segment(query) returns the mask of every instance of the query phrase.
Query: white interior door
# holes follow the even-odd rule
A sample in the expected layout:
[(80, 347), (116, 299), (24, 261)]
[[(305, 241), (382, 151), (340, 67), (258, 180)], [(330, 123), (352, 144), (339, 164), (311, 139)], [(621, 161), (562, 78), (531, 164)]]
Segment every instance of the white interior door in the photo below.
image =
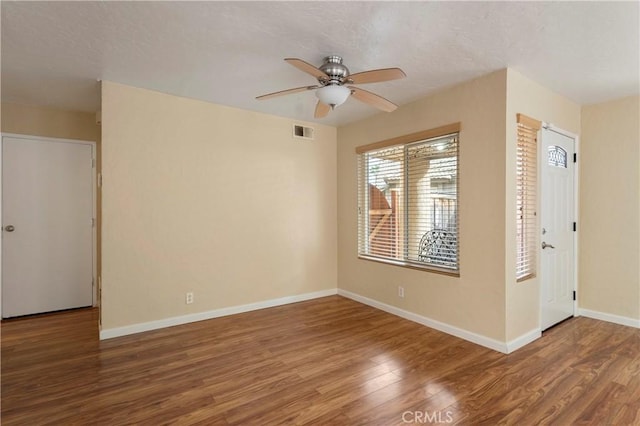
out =
[(574, 315), (574, 303), (573, 296), (575, 288), (574, 277), (574, 164), (573, 160), (574, 148), (574, 139), (570, 137), (549, 129), (543, 129), (540, 160), (541, 178), (541, 234), (540, 241), (542, 242), (540, 271), (541, 281), (541, 326), (543, 330)]
[(93, 305), (93, 144), (2, 136), (2, 316), (6, 318), (24, 315)]

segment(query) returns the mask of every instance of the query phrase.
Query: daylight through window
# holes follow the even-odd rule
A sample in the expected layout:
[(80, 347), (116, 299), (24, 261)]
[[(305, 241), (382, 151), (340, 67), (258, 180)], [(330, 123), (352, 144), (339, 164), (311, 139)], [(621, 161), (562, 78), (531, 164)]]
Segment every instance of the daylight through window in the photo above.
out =
[[(459, 260), (458, 209), (458, 146), (459, 124), (440, 128), (448, 133), (387, 146), (383, 142), (359, 148), (358, 169), (359, 255), (371, 259), (454, 272), (458, 271)], [(433, 131), (421, 132), (413, 136), (428, 135)]]

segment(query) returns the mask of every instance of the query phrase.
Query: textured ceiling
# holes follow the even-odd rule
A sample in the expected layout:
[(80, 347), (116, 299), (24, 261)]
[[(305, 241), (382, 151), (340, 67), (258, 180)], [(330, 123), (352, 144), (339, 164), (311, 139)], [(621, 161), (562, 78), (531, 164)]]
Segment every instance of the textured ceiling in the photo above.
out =
[[(51, 106), (75, 110), (95, 111), (99, 109), (98, 78), (251, 110), (311, 121), (316, 100), (312, 91), (256, 102), (256, 95), (315, 83), (314, 79), (283, 62), (284, 57), (298, 57), (319, 66), (327, 54), (339, 54), (353, 73), (375, 68), (400, 67), (407, 73), (407, 79), (361, 86), (402, 106), (437, 90), (509, 66), (543, 85), (584, 105), (639, 93), (640, 58), (639, 3), (585, 2), (161, 2), (1, 2), (2, 101)], [(351, 98), (320, 122), (338, 125), (376, 114), (376, 110)]]

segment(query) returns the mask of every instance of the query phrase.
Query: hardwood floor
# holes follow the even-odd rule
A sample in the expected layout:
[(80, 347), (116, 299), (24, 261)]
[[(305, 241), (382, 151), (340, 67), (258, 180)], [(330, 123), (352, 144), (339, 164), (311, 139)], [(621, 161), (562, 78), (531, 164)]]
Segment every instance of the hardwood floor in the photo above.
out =
[(338, 296), (331, 297), (128, 336), (100, 342), (97, 335), (97, 310), (91, 309), (2, 322), (2, 425), (121, 425), (128, 424), (273, 425), (282, 423), (329, 425), (477, 424), (640, 425), (640, 330), (584, 318), (572, 319), (548, 331), (542, 338), (510, 355), (504, 355)]

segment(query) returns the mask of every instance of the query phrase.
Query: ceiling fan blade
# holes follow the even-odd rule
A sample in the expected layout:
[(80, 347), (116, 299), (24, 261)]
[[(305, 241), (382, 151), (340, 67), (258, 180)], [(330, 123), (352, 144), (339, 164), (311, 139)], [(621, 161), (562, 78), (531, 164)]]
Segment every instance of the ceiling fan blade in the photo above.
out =
[(353, 84), (361, 84), (381, 82), (404, 78), (407, 75), (399, 68), (388, 68), (384, 69), (379, 69), (362, 72), (353, 74), (348, 77), (348, 81)]
[(300, 59), (294, 58), (285, 58), (284, 60), (295, 67), (302, 71), (307, 73), (319, 79), (329, 79), (328, 75), (316, 67)]
[(303, 86), (305, 87), (300, 87), (271, 93), (263, 95), (256, 97), (257, 100), (262, 100), (269, 99), (275, 97), (296, 93), (309, 90), (311, 90), (321, 87), (319, 86)]
[(366, 103), (379, 109), (386, 112), (390, 112), (394, 111), (397, 107), (397, 105), (382, 97), (371, 92), (352, 86), (348, 86), (352, 92), (352, 96), (356, 99), (362, 102)]
[(327, 116), (331, 108), (330, 106), (325, 104), (320, 101), (318, 101), (316, 107), (314, 115), (315, 118), (322, 118)]

